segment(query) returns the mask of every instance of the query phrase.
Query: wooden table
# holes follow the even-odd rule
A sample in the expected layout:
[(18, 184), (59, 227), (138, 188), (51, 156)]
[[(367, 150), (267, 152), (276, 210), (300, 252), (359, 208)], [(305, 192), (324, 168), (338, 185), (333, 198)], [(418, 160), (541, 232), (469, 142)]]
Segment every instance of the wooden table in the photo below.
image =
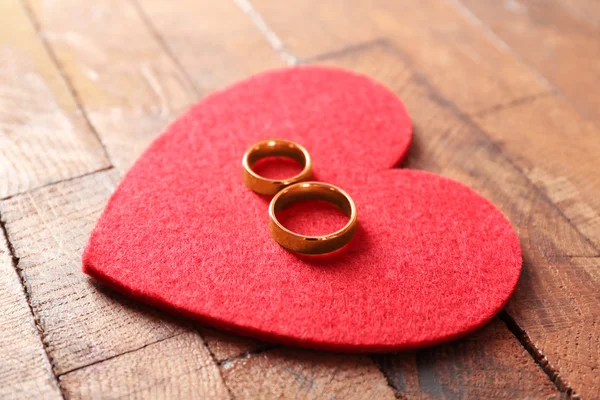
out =
[[(0, 259), (0, 399), (121, 398), (211, 398), (218, 399), (303, 398), (383, 399), (404, 398), (600, 398), (600, 3), (596, 0), (404, 0), (400, 1), (152, 0), (1, 0), (0, 5)], [(202, 96), (250, 74), (270, 68), (303, 63), (338, 65), (370, 75), (395, 90), (407, 105), (416, 126), (415, 141), (405, 166), (447, 175), (476, 189), (503, 210), (518, 232), (524, 255), (524, 268), (518, 289), (504, 311), (482, 330), (454, 343), (414, 352), (382, 355), (338, 355), (286, 348), (237, 337), (171, 318), (99, 287), (80, 272), (80, 255), (90, 232), (117, 182), (143, 149), (169, 121)]]

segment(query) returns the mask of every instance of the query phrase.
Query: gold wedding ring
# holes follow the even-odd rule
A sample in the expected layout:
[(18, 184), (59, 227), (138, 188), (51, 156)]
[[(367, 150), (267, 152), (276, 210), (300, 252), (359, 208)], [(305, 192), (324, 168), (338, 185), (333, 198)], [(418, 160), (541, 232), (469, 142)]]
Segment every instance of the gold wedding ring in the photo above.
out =
[[(306, 254), (322, 254), (332, 252), (341, 248), (351, 240), (355, 233), (357, 225), (357, 213), (355, 204), (349, 195), (338, 187), (323, 182), (302, 182), (287, 187), (280, 191), (272, 200), (269, 207), (269, 226), (271, 234), (277, 243), (286, 249), (294, 252)], [(292, 203), (307, 200), (323, 200), (338, 206), (349, 218), (348, 223), (338, 231), (322, 236), (307, 236), (295, 233), (286, 228), (277, 220), (276, 213)]]
[[(274, 195), (284, 188), (295, 183), (309, 180), (312, 174), (312, 162), (309, 154), (304, 147), (294, 142), (281, 139), (269, 139), (258, 142), (246, 151), (243, 158), (243, 180), (246, 185), (255, 192), (264, 195)], [(253, 171), (252, 166), (261, 159), (274, 156), (280, 156), (290, 158), (297, 161), (303, 166), (303, 170), (297, 175), (283, 180), (268, 179), (259, 175)]]

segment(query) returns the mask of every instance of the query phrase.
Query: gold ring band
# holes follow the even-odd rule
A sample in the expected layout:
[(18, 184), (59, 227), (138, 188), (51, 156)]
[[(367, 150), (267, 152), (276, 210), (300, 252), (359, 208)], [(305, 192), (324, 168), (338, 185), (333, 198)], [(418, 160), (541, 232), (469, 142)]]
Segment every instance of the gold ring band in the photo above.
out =
[[(269, 227), (272, 236), (278, 244), (290, 251), (306, 254), (320, 254), (329, 253), (339, 249), (348, 243), (354, 235), (357, 227), (357, 213), (355, 204), (349, 195), (338, 187), (323, 182), (302, 182), (290, 186), (280, 191), (272, 200), (269, 207)], [(348, 223), (338, 231), (322, 236), (307, 236), (295, 233), (284, 227), (276, 218), (276, 213), (292, 203), (306, 200), (323, 200), (338, 206), (349, 218)]]
[[(243, 157), (243, 181), (248, 187), (257, 193), (265, 195), (274, 195), (284, 188), (295, 183), (308, 180), (312, 175), (312, 163), (311, 158), (307, 150), (302, 146), (294, 142), (281, 139), (268, 139), (255, 144), (247, 150)], [(252, 166), (261, 159), (274, 156), (283, 156), (297, 161), (303, 166), (303, 170), (297, 175), (289, 178), (280, 180), (270, 179), (260, 176), (252, 170)]]

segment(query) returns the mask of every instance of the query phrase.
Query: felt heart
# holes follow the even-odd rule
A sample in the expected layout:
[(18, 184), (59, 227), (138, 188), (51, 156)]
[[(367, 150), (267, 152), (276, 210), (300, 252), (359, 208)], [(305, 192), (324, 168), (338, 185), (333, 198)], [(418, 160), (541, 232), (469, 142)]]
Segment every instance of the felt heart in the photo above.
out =
[[(121, 182), (92, 234), (83, 259), (84, 271), (103, 283), (147, 303), (231, 331), (281, 343), (345, 351), (384, 351), (406, 349), (435, 344), (467, 334), (487, 322), (502, 308), (517, 284), (521, 266), (519, 241), (508, 221), (490, 202), (460, 183), (427, 172), (394, 169), (409, 147), (412, 133), (411, 122), (403, 105), (393, 93), (368, 78), (345, 71), (315, 66), (285, 69), (258, 75), (205, 98), (172, 124), (148, 149)], [(315, 178), (342, 187), (355, 199), (360, 226), (353, 241), (343, 250), (325, 257), (303, 257), (283, 250), (269, 235), (267, 210), (269, 199), (252, 193), (241, 181), (241, 156), (254, 142), (271, 137), (282, 137), (303, 144), (313, 156)], [(312, 206), (296, 206), (284, 211), (290, 228), (301, 231), (333, 231), (340, 215), (318, 212), (306, 217)]]

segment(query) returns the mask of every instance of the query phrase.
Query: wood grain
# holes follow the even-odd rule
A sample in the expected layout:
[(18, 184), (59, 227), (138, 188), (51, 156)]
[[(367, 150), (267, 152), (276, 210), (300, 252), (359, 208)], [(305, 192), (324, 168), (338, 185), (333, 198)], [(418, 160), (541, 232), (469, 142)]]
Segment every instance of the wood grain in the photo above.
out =
[(31, 294), (31, 304), (43, 332), (47, 348), (54, 362), (55, 373), (61, 374), (138, 348), (178, 333), (182, 328), (108, 291), (99, 289), (81, 271), (81, 254), (91, 231), (118, 179), (117, 171), (111, 170), (43, 188), (0, 202), (0, 213), (5, 222), (9, 238), (15, 249), (22, 275)]
[(127, 399), (229, 399), (229, 393), (223, 382), (219, 371), (206, 348), (194, 333), (183, 333), (176, 336), (147, 346), (136, 351), (119, 356), (67, 374), (61, 377), (61, 383), (69, 399), (90, 399), (94, 398)]
[[(415, 139), (404, 167), (423, 169), (444, 174), (465, 183), (481, 193), (501, 209), (513, 224), (520, 238), (525, 261), (523, 276), (513, 300), (509, 305), (509, 312), (532, 339), (536, 349), (554, 355), (549, 360), (554, 366), (559, 358), (571, 358), (579, 350), (577, 346), (564, 347), (564, 340), (572, 336), (554, 330), (542, 331), (533, 329), (530, 333), (523, 315), (550, 314), (559, 312), (552, 302), (553, 297), (567, 296), (573, 298), (573, 302), (589, 303), (589, 293), (579, 293), (576, 289), (587, 274), (584, 268), (566, 258), (564, 262), (573, 271), (571, 275), (559, 275), (548, 267), (556, 257), (563, 257), (567, 255), (595, 257), (597, 251), (584, 236), (577, 231), (544, 193), (536, 189), (527, 178), (488, 137), (486, 133), (456, 110), (450, 102), (439, 95), (427, 80), (405, 63), (395, 48), (385, 43), (322, 61), (371, 75), (396, 91), (406, 104), (415, 126)], [(564, 375), (567, 382), (577, 390), (587, 385), (583, 376)], [(589, 346), (586, 356), (594, 360), (598, 359), (597, 347)], [(495, 382), (503, 386), (509, 377), (498, 375)], [(473, 372), (470, 366), (464, 364), (464, 379)], [(584, 327), (582, 331), (587, 335), (595, 333), (593, 327)], [(470, 377), (474, 383), (480, 379), (475, 374)], [(510, 356), (514, 361), (520, 359), (516, 353)], [(525, 277), (532, 275), (536, 282)], [(562, 371), (558, 370), (557, 375), (562, 377)], [(515, 362), (513, 370), (520, 364)]]
[(91, 122), (100, 134), (113, 162), (121, 172), (125, 171), (154, 137), (179, 113), (185, 110), (197, 97), (186, 76), (170, 58), (145, 25), (136, 8), (126, 1), (114, 0), (94, 1), (93, 7), (87, 2), (59, 0), (50, 3), (37, 0), (30, 0), (28, 4), (66, 75), (74, 87)]
[(543, 0), (529, 1), (513, 0), (506, 2), (491, 0), (461, 0), (465, 5), (524, 60), (532, 66), (562, 92), (580, 110), (600, 127), (600, 91), (594, 89), (600, 77), (600, 47), (597, 42), (600, 35), (600, 7), (597, 1), (587, 1)]
[(385, 0), (365, 1), (354, 1), (351, 6), (342, 0), (324, 2), (317, 0), (290, 3), (265, 0), (253, 0), (252, 3), (272, 30), (280, 37), (286, 49), (301, 60), (310, 60), (323, 55), (366, 44), (378, 39), (390, 41), (399, 47), (430, 80), (443, 95), (451, 99), (466, 114), (476, 113), (521, 99), (550, 91), (548, 86), (527, 68), (485, 34), (479, 25), (462, 13), (452, 4), (444, 0), (406, 0), (401, 2)]
[(560, 398), (560, 393), (557, 389), (501, 321), (495, 318), (491, 323), (479, 331), (451, 344), (418, 351), (376, 356), (376, 361), (386, 373), (391, 385), (399, 396), (414, 399), (509, 399), (532, 398), (541, 399)]
[(45, 398), (52, 399), (61, 399), (61, 395), (37, 328), (27, 302), (24, 289), (14, 267), (4, 235), (0, 232), (0, 316), (0, 330), (2, 337), (0, 341), (0, 398), (5, 400), (14, 399), (38, 399), (41, 392), (45, 394)]
[(547, 369), (559, 379), (565, 390), (569, 390), (585, 399), (597, 398), (600, 388), (600, 375), (597, 370), (600, 365), (600, 258), (577, 257), (573, 258), (557, 258), (542, 262), (534, 263), (526, 258), (524, 271), (520, 280), (518, 289), (506, 308), (508, 312), (526, 334), (526, 341), (540, 351), (540, 358), (544, 363), (548, 363)]
[(329, 398), (352, 399), (394, 399), (394, 395), (383, 376), (373, 362), (364, 356), (336, 355), (329, 353), (319, 353), (303, 350), (296, 350), (286, 349), (274, 350), (224, 363), (220, 366), (224, 378), (235, 399), (280, 399), (284, 398), (305, 399), (325, 399)]
[(232, 1), (190, 0), (180, 0), (175, 8), (168, 3), (161, 0), (138, 0), (149, 20), (174, 56), (181, 64), (200, 92), (206, 94), (252, 74), (271, 68), (283, 67), (285, 63), (273, 49), (269, 43), (252, 22)]
[(575, 1), (569, 0), (560, 0), (561, 3), (566, 10), (574, 17), (578, 19), (578, 20), (595, 28), (600, 28), (600, 3), (595, 0), (579, 0)]
[(270, 68), (283, 67), (285, 63), (248, 17), (235, 5), (234, 1), (188, 0), (179, 0), (176, 7), (172, 7), (171, 3), (160, 0), (138, 0), (149, 21), (169, 50), (182, 66), (198, 90), (203, 95), (250, 75)]
[(92, 172), (109, 166), (103, 147), (86, 124), (69, 89), (46, 50), (18, 0), (7, 0), (0, 3), (0, 13), (2, 20), (0, 24), (0, 199), (50, 183)]
[[(529, 180), (548, 196), (575, 226), (600, 249), (600, 174), (600, 128), (582, 118), (571, 105), (558, 96), (553, 95), (473, 118), (477, 123), (499, 147), (528, 176)], [(528, 134), (514, 134), (519, 132)]]

